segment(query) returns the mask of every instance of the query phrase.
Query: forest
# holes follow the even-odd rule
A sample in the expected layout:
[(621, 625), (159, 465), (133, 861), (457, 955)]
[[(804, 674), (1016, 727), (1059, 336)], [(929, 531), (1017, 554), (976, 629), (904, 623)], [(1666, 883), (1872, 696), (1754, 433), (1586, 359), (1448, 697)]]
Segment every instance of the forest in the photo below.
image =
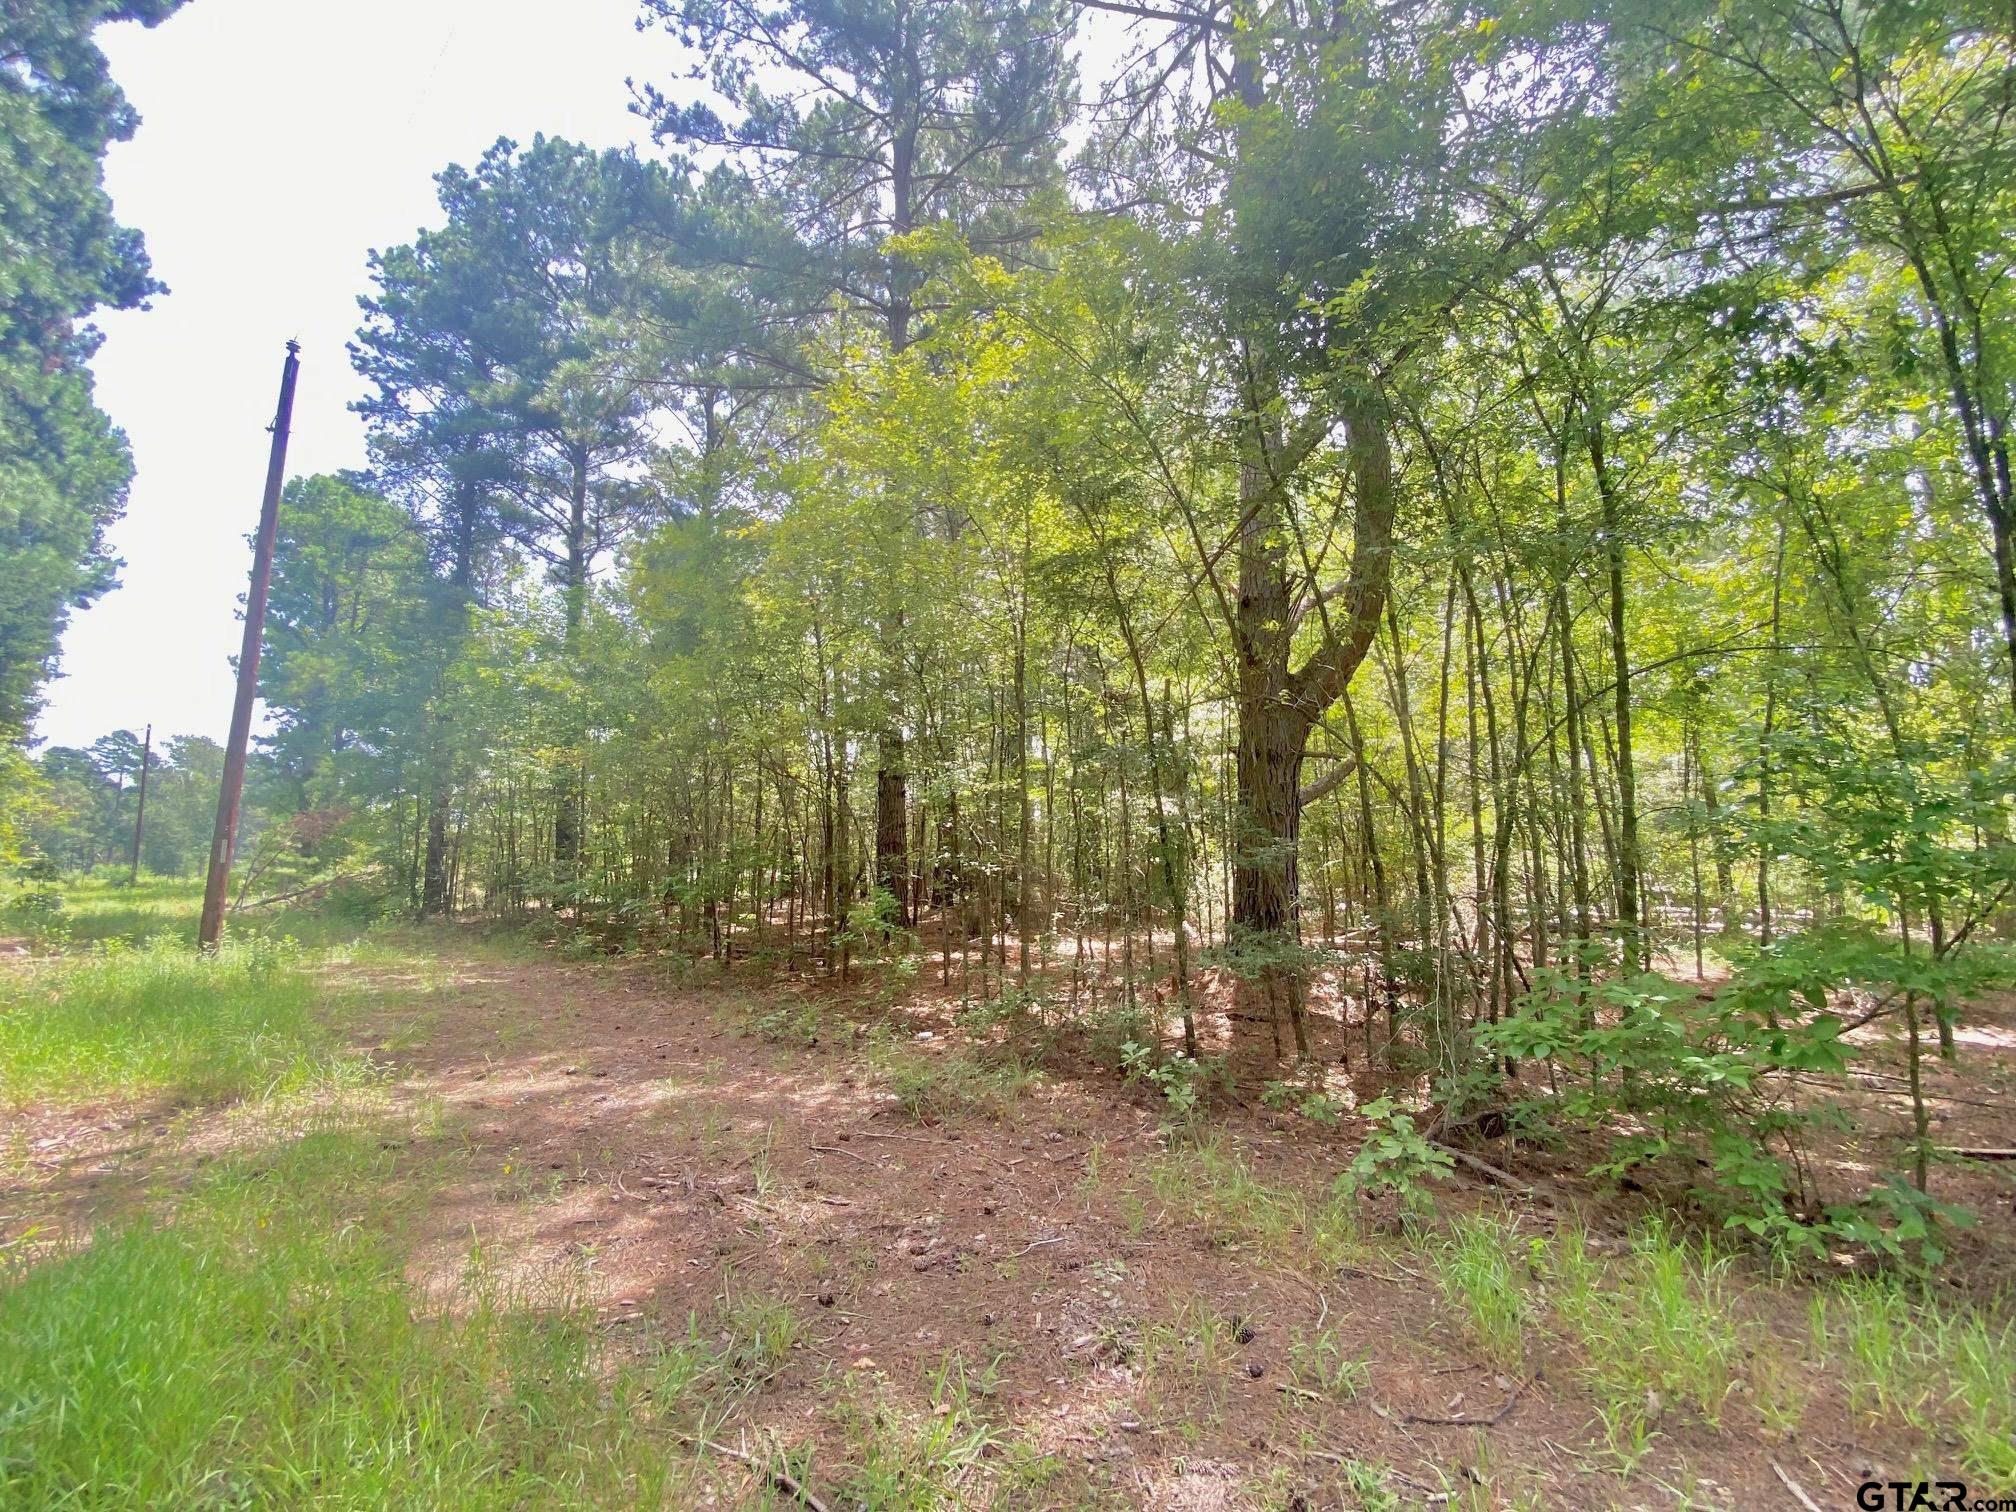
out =
[[(89, 313), (146, 297), (145, 253), (109, 216), (95, 162), (131, 123), (90, 37), (103, 19), (166, 20), (177, 1), (33, 0), (0, 18), (8, 314), (0, 319), (0, 949), (0, 1347), (0, 1497), (15, 1504), (1033, 1506), (2016, 1506), (2016, 492), (2016, 11), (1972, 0), (645, 0), (636, 25), (677, 38), (691, 73), (629, 84), (653, 151), (510, 139), (439, 173), (436, 222), (369, 257), (349, 353), (371, 465), (288, 481), (280, 510), (250, 789), (224, 950), (192, 948), (223, 751), (212, 738), (119, 730), (81, 751), (27, 739), (66, 613), (111, 587), (104, 536), (132, 467), (89, 389)], [(268, 1308), (298, 1323), (299, 1349), (249, 1321)], [(402, 1410), (371, 1370), (433, 1404)]]

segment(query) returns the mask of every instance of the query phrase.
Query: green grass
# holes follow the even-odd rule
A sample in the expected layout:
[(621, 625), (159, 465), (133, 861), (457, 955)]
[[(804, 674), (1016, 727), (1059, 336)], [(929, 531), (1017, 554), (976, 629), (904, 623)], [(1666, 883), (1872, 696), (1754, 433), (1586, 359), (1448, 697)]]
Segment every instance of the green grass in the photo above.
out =
[(61, 919), (71, 947), (111, 940), (137, 941), (165, 933), (194, 943), (204, 887), (201, 878), (178, 879), (143, 875), (137, 884), (127, 886), (124, 872), (105, 872), (70, 878), (50, 886), (63, 898)]
[(109, 1095), (161, 1090), (189, 1098), (214, 1099), (247, 1094), (298, 1076), (331, 1050), (333, 1030), (315, 1013), (316, 985), (294, 951), (253, 937), (209, 957), (169, 939), (154, 939), (141, 947), (47, 960), (15, 973), (0, 974), (0, 1106), (55, 1095)]
[[(830, 1415), (846, 1443), (838, 1463), (824, 1467), (831, 1484), (829, 1505), (872, 1508), (879, 1512), (938, 1512), (942, 1509), (1036, 1504), (1031, 1495), (1063, 1471), (1062, 1463), (994, 1421), (988, 1404), (998, 1387), (996, 1362), (975, 1365), (953, 1352), (926, 1373), (927, 1412), (893, 1401), (877, 1378), (872, 1386), (851, 1375), (835, 1395)], [(794, 1467), (811, 1474), (821, 1467), (802, 1463)]]
[(1351, 1203), (1335, 1193), (1320, 1198), (1298, 1187), (1272, 1185), (1256, 1174), (1246, 1160), (1225, 1141), (1208, 1137), (1191, 1148), (1179, 1148), (1158, 1157), (1148, 1165), (1148, 1182), (1153, 1195), (1172, 1212), (1182, 1215), (1215, 1245), (1228, 1250), (1249, 1249), (1271, 1261), (1322, 1276), (1365, 1252)]
[[(0, 908), (0, 933), (18, 932), (46, 951), (76, 953), (105, 942), (137, 943), (164, 936), (192, 946), (196, 941), (203, 891), (202, 877), (174, 878), (143, 874), (137, 883), (129, 885), (124, 871), (115, 868), (28, 886), (37, 894), (61, 897), (61, 907), (52, 914), (20, 915), (17, 910)], [(345, 946), (382, 927), (369, 919), (341, 911), (309, 907), (286, 907), (226, 916), (226, 937), (288, 939), (308, 948)], [(0, 893), (0, 904), (11, 896)]]
[(1930, 1440), (1941, 1437), (1958, 1443), (1961, 1467), (1968, 1479), (1996, 1489), (2016, 1487), (2016, 1322), (1971, 1308), (1945, 1305), (1892, 1280), (1854, 1282), (1813, 1298), (1812, 1347), (1830, 1374), (1844, 1381), (1851, 1409), (1863, 1416), (1901, 1420)]
[(1433, 1274), (1444, 1299), (1464, 1315), (1470, 1338), (1484, 1359), (1509, 1371), (1520, 1368), (1525, 1358), (1528, 1305), (1526, 1286), (1528, 1245), (1521, 1240), (1514, 1223), (1479, 1215), (1454, 1222), (1447, 1239), (1427, 1251)]
[[(454, 1152), (434, 1106), (397, 1123), (375, 1086), (369, 1062), (338, 1050), (330, 986), (304, 948), (244, 930), (212, 957), (178, 937), (181, 900), (145, 885), (114, 901), (86, 895), (54, 954), (0, 976), (0, 1103), (161, 1091), (210, 1104), (256, 1094), (279, 1116), (246, 1127), (261, 1142), (201, 1171), (167, 1203), (54, 1250), (0, 1249), (0, 1505), (10, 1508), (204, 1506), (470, 1507), (689, 1505), (708, 1470), (685, 1441), (743, 1363), (690, 1338), (618, 1360), (605, 1349), (593, 1315), (562, 1288), (516, 1294), (476, 1262), (459, 1296), (421, 1308), (407, 1285), (403, 1232)], [(781, 1327), (752, 1299), (729, 1321), (749, 1365), (775, 1362)], [(330, 925), (324, 937), (356, 939), (358, 930)], [(377, 945), (362, 955), (406, 964)]]
[(1297, 1334), (1291, 1338), (1288, 1350), (1288, 1368), (1294, 1383), (1303, 1390), (1341, 1402), (1355, 1401), (1370, 1385), (1369, 1356), (1354, 1353), (1346, 1349), (1334, 1329), (1322, 1329), (1311, 1335)]
[(900, 1041), (892, 1033), (875, 1033), (868, 1041), (868, 1059), (874, 1070), (908, 1116), (923, 1123), (969, 1116), (1005, 1119), (1014, 1114), (1024, 1093), (1039, 1079), (1035, 1070), (1013, 1059), (992, 1063), (969, 1051), (925, 1050)]
[(75, 1252), (37, 1265), (0, 1292), (0, 1503), (11, 1507), (251, 1505), (490, 1507), (537, 1505), (678, 1505), (689, 1464), (657, 1430), (694, 1378), (683, 1357), (615, 1369), (603, 1356), (590, 1316), (563, 1297), (503, 1297), (479, 1277), (457, 1310), (436, 1319), (416, 1314), (388, 1228), (401, 1200), (400, 1174), (373, 1132), (326, 1130), (226, 1165), (191, 1194), (168, 1227), (142, 1223), (103, 1232)]
[(1739, 1305), (1728, 1258), (1653, 1223), (1638, 1234), (1625, 1254), (1609, 1261), (1591, 1252), (1580, 1229), (1564, 1229), (1548, 1257), (1555, 1310), (1585, 1363), (1583, 1372), (1611, 1447), (1628, 1467), (1644, 1454), (1658, 1420), (1669, 1408), (1690, 1411), (1711, 1427), (1719, 1427), (1727, 1403), (1739, 1380), (1752, 1328)]

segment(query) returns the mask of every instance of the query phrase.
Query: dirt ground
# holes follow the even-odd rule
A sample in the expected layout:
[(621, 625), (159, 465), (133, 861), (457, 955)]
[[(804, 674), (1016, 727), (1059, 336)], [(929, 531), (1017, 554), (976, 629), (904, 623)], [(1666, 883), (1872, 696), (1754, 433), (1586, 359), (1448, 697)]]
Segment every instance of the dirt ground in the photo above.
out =
[[(1242, 1232), (1236, 1211), (1206, 1222), (1181, 1190), (1158, 1103), (1103, 1073), (1042, 1074), (984, 1109), (919, 1120), (899, 1106), (851, 1025), (875, 1017), (914, 1056), (958, 1054), (959, 1033), (928, 991), (907, 1007), (837, 998), (822, 981), (675, 981), (651, 961), (567, 962), (454, 953), (425, 979), (375, 967), (357, 1040), (386, 1070), (392, 1107), (455, 1154), (415, 1236), (411, 1277), (426, 1293), (452, 1298), (475, 1245), (531, 1296), (551, 1277), (585, 1291), (613, 1341), (642, 1352), (741, 1295), (783, 1298), (805, 1323), (788, 1363), (721, 1432), (802, 1442), (831, 1435), (834, 1398), (857, 1393), (932, 1411), (926, 1381), (950, 1354), (993, 1369), (982, 1410), (1008, 1433), (1062, 1462), (1062, 1472), (1008, 1499), (1017, 1506), (1358, 1507), (1366, 1497), (1355, 1467), (1378, 1464), (1397, 1503), (1567, 1507), (1852, 1505), (1857, 1482), (1896, 1467), (1907, 1450), (1849, 1412), (1821, 1379), (1796, 1435), (1779, 1437), (1734, 1414), (1716, 1431), (1675, 1414), (1628, 1480), (1606, 1461), (1571, 1359), (1531, 1358), (1516, 1379), (1480, 1359), (1402, 1238), (1374, 1240), (1342, 1271), (1317, 1273)], [(41, 1108), (0, 1191), (0, 1238), (32, 1220), (72, 1233), (168, 1190), (234, 1138), (227, 1109)], [(1361, 1133), (1251, 1107), (1214, 1115), (1220, 1156), (1236, 1156), (1270, 1187), (1324, 1195)], [(2016, 1045), (2006, 1013), (1963, 1028), (1963, 1072), (1933, 1071), (1942, 1142), (2006, 1146)], [(1577, 1202), (1571, 1160), (1498, 1144), (1474, 1147), (1537, 1187), (1525, 1195), (1462, 1171), (1449, 1202), (1512, 1210), (1533, 1234), (1547, 1234)], [(2016, 1243), (2016, 1205), (1992, 1175), (1966, 1178), (1983, 1221), (1969, 1239), (1968, 1273), (1992, 1289)], [(1369, 1365), (1366, 1386), (1347, 1399), (1299, 1386), (1290, 1356), (1321, 1333)], [(1876, 1139), (1901, 1116), (1895, 1087), (1865, 1079), (1857, 1112)], [(1617, 1205), (1578, 1211), (1599, 1242), (1624, 1232), (1632, 1213)], [(730, 1465), (720, 1486), (725, 1503), (775, 1493)], [(1768, 1293), (1761, 1307), (1781, 1306), (1788, 1337), (1806, 1326), (1797, 1293)], [(797, 1026), (781, 1039), (754, 1030), (766, 1013)], [(1342, 1047), (1359, 1031), (1333, 1024)]]

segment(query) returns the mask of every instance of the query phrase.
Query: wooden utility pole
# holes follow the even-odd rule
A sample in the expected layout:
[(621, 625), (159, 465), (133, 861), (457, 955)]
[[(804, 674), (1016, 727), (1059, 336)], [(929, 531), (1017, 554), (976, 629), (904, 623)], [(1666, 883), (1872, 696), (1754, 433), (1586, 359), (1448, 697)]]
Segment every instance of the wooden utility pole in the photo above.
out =
[(136, 817), (132, 843), (129, 885), (137, 884), (142, 846), (148, 770), (151, 756), (151, 722), (146, 727), (143, 743), (143, 761), (139, 772)]
[(299, 343), (289, 340), (280, 387), (249, 588), (232, 723), (229, 735), (198, 938), (203, 949), (215, 949), (221, 936), (246, 763), (253, 706), (256, 696), (264, 625), (292, 409), (299, 366)]

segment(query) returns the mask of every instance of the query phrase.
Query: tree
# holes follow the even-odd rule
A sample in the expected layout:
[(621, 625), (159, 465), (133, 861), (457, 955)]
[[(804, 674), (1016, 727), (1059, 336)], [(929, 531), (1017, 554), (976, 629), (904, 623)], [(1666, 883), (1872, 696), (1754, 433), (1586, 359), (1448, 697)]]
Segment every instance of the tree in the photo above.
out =
[[(656, 445), (635, 364), (617, 359), (610, 325), (619, 308), (626, 246), (675, 189), (669, 175), (622, 152), (598, 153), (543, 135), (522, 153), (508, 140), (495, 144), (473, 171), (451, 166), (438, 179), (447, 226), (373, 259), (380, 293), (364, 303), (367, 320), (352, 351), (378, 392), (362, 408), (375, 425), (381, 463), (404, 485), (465, 603), (473, 595), (484, 551), (505, 536), (549, 564), (565, 595), (567, 648), (576, 646), (595, 565), (658, 501), (644, 466)], [(565, 874), (578, 855), (578, 803), (562, 800), (556, 805), (556, 863)], [(561, 791), (576, 792), (570, 764), (561, 764)], [(432, 847), (440, 844), (438, 799)]]
[(1916, 342), (1949, 407), (1989, 537), (1992, 579), (2008, 664), (2010, 701), (2016, 709), (2016, 492), (2012, 492), (2009, 430), (2016, 407), (2016, 347), (2012, 347), (2010, 285), (2016, 262), (2008, 231), (2015, 210), (2016, 24), (2002, 4), (1900, 1), (1867, 7), (1844, 0), (1757, 0), (1711, 12), (1670, 30), (1679, 49), (1721, 73), (1720, 88), (1744, 99), (1764, 127), (1735, 205), (1738, 222), (1778, 222), (1789, 249), (1825, 267), (1848, 247), (1879, 248), (1907, 274), (1923, 325)]
[(158, 25), (182, 0), (24, 0), (0, 13), (0, 141), (0, 236), (8, 247), (0, 297), (0, 733), (15, 740), (30, 722), (70, 610), (86, 606), (112, 586), (117, 565), (104, 548), (105, 532), (122, 511), (132, 469), (124, 438), (95, 405), (87, 363), (100, 338), (86, 322), (95, 309), (137, 309), (157, 289), (138, 233), (116, 224), (102, 178), (101, 160), (109, 144), (130, 138), (139, 125), (92, 37), (97, 27), (113, 20)]
[[(931, 314), (918, 297), (924, 274), (912, 233), (948, 226), (980, 250), (1009, 256), (1030, 237), (1028, 210), (1056, 185), (1058, 137), (1073, 84), (1064, 56), (1070, 13), (1055, 0), (967, 1), (919, 6), (904, 0), (644, 0), (643, 10), (705, 56), (705, 78), (741, 118), (727, 121), (706, 101), (678, 102), (647, 85), (641, 102), (663, 140), (725, 151), (776, 207), (782, 226), (742, 254), (770, 274), (773, 299), (798, 320), (820, 319), (835, 302), (876, 324), (890, 353), (902, 353)], [(907, 923), (909, 808), (900, 662), (905, 624), (900, 604), (883, 623), (885, 724), (877, 735), (876, 877)]]

